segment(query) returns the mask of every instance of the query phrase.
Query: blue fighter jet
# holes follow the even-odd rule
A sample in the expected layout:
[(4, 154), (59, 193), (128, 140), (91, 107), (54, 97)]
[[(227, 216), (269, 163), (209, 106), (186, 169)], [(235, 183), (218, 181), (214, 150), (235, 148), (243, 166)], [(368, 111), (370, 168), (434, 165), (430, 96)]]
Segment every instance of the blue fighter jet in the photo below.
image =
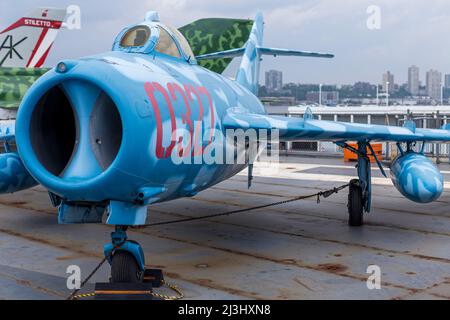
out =
[[(443, 177), (434, 164), (413, 147), (431, 141), (450, 141), (450, 126), (437, 130), (416, 128), (413, 122), (407, 121), (404, 127), (372, 125), (315, 120), (310, 111), (302, 119), (268, 115), (257, 96), (260, 63), (262, 55), (332, 58), (331, 54), (263, 47), (263, 18), (260, 13), (256, 16), (251, 34), (244, 47), (195, 57), (188, 43), (178, 30), (160, 22), (157, 12), (148, 12), (144, 21), (124, 28), (114, 41), (112, 51), (76, 60), (62, 61), (37, 81), (27, 93), (20, 106), (15, 126), (3, 125), (0, 133), (6, 152), (0, 155), (0, 193), (12, 193), (40, 184), (49, 190), (50, 198), (57, 209), (60, 223), (104, 223), (115, 226), (111, 243), (105, 244), (105, 254), (112, 267), (111, 282), (140, 282), (146, 264), (140, 244), (127, 239), (126, 231), (129, 226), (137, 226), (146, 224), (148, 210), (155, 203), (191, 196), (233, 176), (251, 165), (253, 158), (246, 156), (244, 163), (196, 161), (207, 153), (216, 155), (229, 146), (224, 137), (228, 131), (256, 130), (256, 143), (263, 139), (259, 132), (266, 131), (269, 136), (278, 135), (280, 141), (316, 140), (331, 141), (358, 154), (357, 179), (350, 181), (349, 202), (349, 225), (357, 226), (363, 225), (363, 214), (370, 211), (371, 197), (371, 176), (369, 155), (374, 154), (370, 143), (376, 141), (393, 141), (398, 143), (399, 157), (392, 163), (391, 174), (395, 186), (408, 199), (423, 203), (435, 201), (443, 192)], [(243, 57), (235, 81), (197, 65), (198, 60)], [(18, 152), (12, 152), (9, 142), (16, 141)], [(239, 152), (246, 153), (250, 144), (246, 144)], [(348, 141), (357, 141), (357, 148), (351, 147)], [(375, 155), (379, 168), (384, 173), (381, 163)]]

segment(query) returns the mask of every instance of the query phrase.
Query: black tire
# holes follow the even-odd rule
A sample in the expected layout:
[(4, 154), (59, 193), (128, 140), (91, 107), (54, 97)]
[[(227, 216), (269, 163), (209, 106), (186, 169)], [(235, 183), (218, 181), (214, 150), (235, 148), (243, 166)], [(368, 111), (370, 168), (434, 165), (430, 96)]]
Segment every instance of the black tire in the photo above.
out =
[(349, 187), (348, 206), (349, 219), (348, 224), (353, 227), (362, 226), (363, 222), (364, 203), (362, 195), (362, 188), (360, 187), (359, 180), (352, 180)]
[(113, 255), (111, 266), (111, 283), (135, 283), (142, 282), (142, 273), (139, 268), (135, 258), (132, 254), (126, 251), (120, 250)]

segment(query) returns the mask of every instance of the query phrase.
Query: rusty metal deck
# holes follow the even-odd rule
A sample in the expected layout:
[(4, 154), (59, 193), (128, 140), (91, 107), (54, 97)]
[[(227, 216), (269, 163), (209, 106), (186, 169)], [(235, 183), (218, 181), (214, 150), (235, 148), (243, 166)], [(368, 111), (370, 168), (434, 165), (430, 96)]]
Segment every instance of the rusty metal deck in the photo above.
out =
[[(444, 164), (441, 169), (447, 182), (445, 193), (438, 202), (426, 205), (419, 205), (402, 198), (387, 179), (374, 170), (374, 210), (366, 219), (366, 226), (354, 229), (347, 227), (346, 191), (322, 201), (319, 205), (312, 199), (248, 213), (180, 224), (133, 230), (129, 232), (130, 237), (140, 242), (146, 253), (146, 262), (149, 267), (162, 267), (168, 279), (178, 285), (189, 299), (360, 299), (450, 299), (450, 165)], [(110, 227), (102, 225), (57, 225), (56, 210), (52, 208), (45, 190), (39, 187), (32, 190), (0, 198), (0, 299), (62, 299), (70, 293), (66, 286), (66, 267), (79, 264), (85, 277), (101, 258), (102, 245), (109, 240)], [(149, 214), (151, 221), (162, 221), (219, 212), (283, 200), (299, 195), (309, 194), (348, 182), (356, 171), (350, 169), (354, 164), (345, 164), (339, 159), (301, 158), (284, 158), (278, 173), (260, 170), (251, 190), (247, 190), (246, 172), (190, 199), (183, 199), (150, 207)], [(382, 290), (368, 290), (366, 284), (366, 267), (371, 264), (379, 265), (382, 271)], [(91, 281), (106, 281), (109, 267), (105, 265)]]

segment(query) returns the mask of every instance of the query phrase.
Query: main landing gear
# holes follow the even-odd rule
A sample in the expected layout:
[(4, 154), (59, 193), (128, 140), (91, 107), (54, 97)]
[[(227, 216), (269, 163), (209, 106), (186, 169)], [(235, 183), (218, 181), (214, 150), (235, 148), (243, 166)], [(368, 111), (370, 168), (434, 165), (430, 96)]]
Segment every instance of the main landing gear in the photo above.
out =
[(351, 226), (362, 226), (363, 224), (364, 208), (364, 204), (363, 191), (361, 187), (359, 179), (355, 179), (350, 181), (349, 189), (348, 202), (348, 207), (349, 219), (348, 224)]
[(383, 175), (386, 176), (385, 172), (379, 160), (374, 152), (372, 147), (368, 141), (358, 142), (357, 149), (343, 142), (339, 142), (336, 144), (351, 151), (358, 155), (357, 171), (359, 179), (351, 180), (349, 185), (348, 208), (349, 217), (348, 222), (349, 226), (358, 227), (363, 225), (364, 217), (364, 213), (369, 213), (371, 208), (371, 164), (368, 152), (373, 156)]

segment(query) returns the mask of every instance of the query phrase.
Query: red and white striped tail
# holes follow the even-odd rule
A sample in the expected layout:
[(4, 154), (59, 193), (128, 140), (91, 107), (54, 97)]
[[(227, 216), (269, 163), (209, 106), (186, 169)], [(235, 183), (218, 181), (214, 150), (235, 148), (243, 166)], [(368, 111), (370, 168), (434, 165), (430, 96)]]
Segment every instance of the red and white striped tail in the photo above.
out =
[(44, 8), (38, 8), (26, 16), (23, 17), (0, 33), (0, 67), (23, 67), (38, 68), (43, 65), (48, 55), (66, 16), (66, 9)]

